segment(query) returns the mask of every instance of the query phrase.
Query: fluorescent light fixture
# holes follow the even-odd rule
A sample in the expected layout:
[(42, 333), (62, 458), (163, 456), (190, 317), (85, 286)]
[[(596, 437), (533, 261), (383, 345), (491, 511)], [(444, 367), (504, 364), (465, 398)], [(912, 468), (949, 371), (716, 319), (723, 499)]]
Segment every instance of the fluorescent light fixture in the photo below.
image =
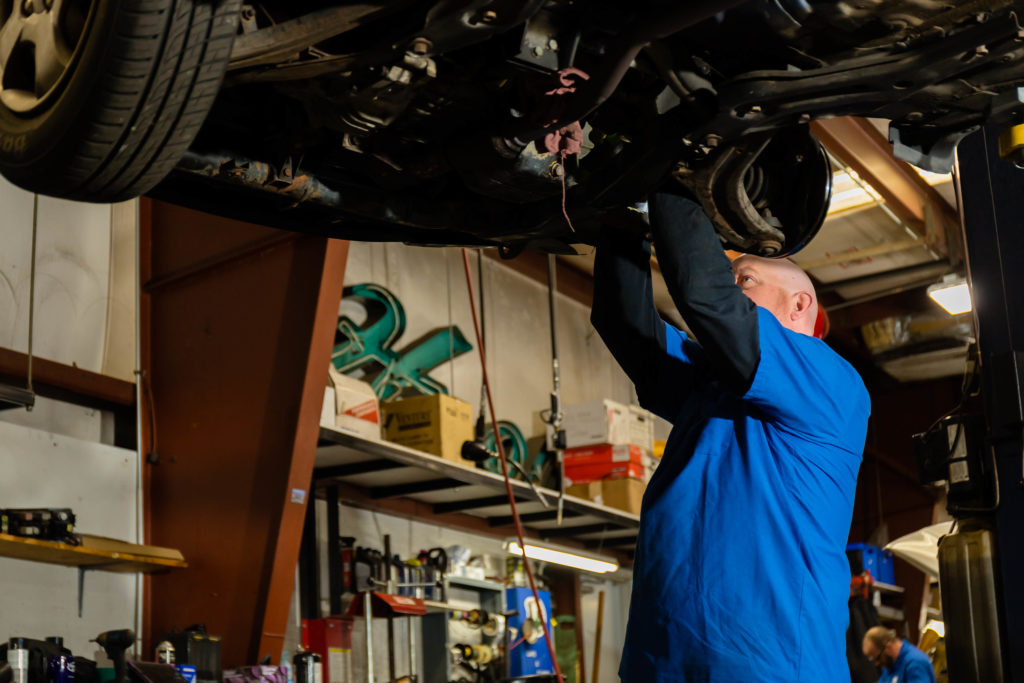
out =
[(961, 277), (954, 275), (947, 275), (942, 282), (929, 286), (928, 295), (951, 315), (958, 315), (972, 311), (971, 294), (967, 282)]
[[(530, 541), (525, 544), (527, 558), (570, 567), (596, 573), (606, 573), (616, 571), (619, 567), (618, 563), (610, 558), (587, 554), (574, 549), (562, 548)], [(524, 552), (516, 539), (505, 540), (506, 551), (511, 555), (522, 556)]]

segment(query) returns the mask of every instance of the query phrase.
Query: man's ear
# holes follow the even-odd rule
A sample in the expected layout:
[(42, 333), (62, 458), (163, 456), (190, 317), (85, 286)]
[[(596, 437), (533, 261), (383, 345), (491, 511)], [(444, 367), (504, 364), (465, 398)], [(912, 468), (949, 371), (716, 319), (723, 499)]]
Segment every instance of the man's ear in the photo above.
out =
[(810, 293), (804, 291), (800, 291), (793, 294), (790, 316), (791, 320), (795, 321), (807, 315), (813, 306), (814, 300)]

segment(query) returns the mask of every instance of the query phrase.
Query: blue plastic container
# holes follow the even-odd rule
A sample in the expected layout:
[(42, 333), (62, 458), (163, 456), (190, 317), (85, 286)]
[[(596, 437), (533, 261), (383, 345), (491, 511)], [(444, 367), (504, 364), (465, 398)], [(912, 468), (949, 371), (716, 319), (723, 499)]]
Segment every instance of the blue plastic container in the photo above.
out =
[(847, 555), (851, 565), (851, 572), (855, 574), (858, 566), (864, 571), (870, 571), (871, 576), (877, 581), (888, 584), (895, 584), (893, 557), (891, 552), (866, 543), (852, 543), (847, 545)]
[[(550, 620), (551, 611), (550, 592), (538, 590), (541, 603), (539, 611), (530, 588), (515, 587), (506, 589), (506, 603), (510, 611), (518, 611), (517, 615), (509, 617), (507, 625), (517, 631), (515, 647), (508, 653), (511, 677), (515, 678), (529, 675), (554, 673), (554, 669), (546, 641), (542, 634), (538, 639), (534, 640), (535, 634), (544, 632), (539, 620)], [(527, 632), (534, 634), (530, 639), (534, 643), (524, 639), (524, 620), (532, 621), (525, 628)]]

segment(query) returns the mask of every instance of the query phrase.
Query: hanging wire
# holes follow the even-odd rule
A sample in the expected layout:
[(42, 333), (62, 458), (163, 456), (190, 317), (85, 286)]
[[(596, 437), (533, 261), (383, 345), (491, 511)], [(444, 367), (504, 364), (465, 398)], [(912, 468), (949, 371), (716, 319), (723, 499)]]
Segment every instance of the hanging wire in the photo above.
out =
[[(486, 352), (486, 334), (485, 311), (485, 292), (483, 270), (483, 249), (477, 249), (477, 280), (480, 296), (479, 310), (480, 330), (481, 335), (480, 342), (481, 351)], [(485, 424), (486, 406), (486, 387), (482, 380), (481, 382), (480, 405), (479, 409), (480, 421), (480, 425)], [(482, 438), (487, 429), (483, 428), (477, 436)]]
[(445, 261), (448, 319), (449, 356), (448, 361), (450, 378), (449, 391), (449, 395), (455, 395), (455, 389), (454, 385), (455, 381), (454, 365), (453, 361), (454, 357), (454, 330), (453, 323), (452, 290), (450, 264), (451, 249), (445, 249)]
[[(34, 393), (33, 378), (33, 353), (34, 331), (34, 307), (37, 239), (38, 225), (38, 210), (39, 196), (36, 192), (33, 197), (32, 235), (31, 244), (30, 277), (28, 328), (27, 391)], [(31, 411), (33, 406), (26, 406), (27, 410)]]
[[(516, 498), (512, 489), (503, 441), (500, 437), (492, 393), (487, 371), (486, 355), (482, 343), (481, 328), (477, 312), (468, 249), (462, 248), (462, 255), (470, 306), (477, 343), (480, 348), (479, 355), (483, 382), (498, 454), (499, 461), (519, 546), (523, 553), (524, 567), (532, 594), (537, 605), (541, 604), (529, 559), (526, 555), (526, 545), (521, 521), (516, 504)], [(547, 621), (542, 619), (542, 624), (546, 643), (556, 675), (556, 680), (563, 681), (560, 666), (557, 660), (554, 643)]]

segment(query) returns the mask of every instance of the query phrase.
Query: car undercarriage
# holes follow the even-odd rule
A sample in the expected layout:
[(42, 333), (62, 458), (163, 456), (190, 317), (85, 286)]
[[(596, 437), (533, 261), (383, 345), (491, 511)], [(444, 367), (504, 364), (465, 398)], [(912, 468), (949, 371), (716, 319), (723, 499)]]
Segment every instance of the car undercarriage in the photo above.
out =
[[(958, 139), (988, 120), (1015, 122), (1023, 108), (1017, 84), (1024, 80), (1024, 2), (985, 0), (961, 3), (927, 0), (849, 2), (792, 0), (580, 3), (570, 0), (339, 3), (293, 4), (270, 0), (241, 6), (223, 81), (195, 139), (173, 159), (173, 169), (141, 189), (158, 198), (253, 222), (359, 240), (497, 246), (506, 257), (528, 248), (565, 253), (592, 238), (602, 224), (642, 221), (642, 212), (629, 210), (671, 176), (701, 201), (728, 247), (769, 256), (792, 254), (813, 237), (827, 213), (832, 166), (806, 124), (815, 119), (852, 114), (889, 119), (895, 154), (925, 169), (949, 171)], [(25, 188), (96, 202), (124, 198), (125, 187), (56, 187), (29, 164), (5, 165), (0, 157), (0, 170)], [(0, 37), (0, 59), (17, 10), (9, 7)], [(12, 60), (7, 58), (3, 82), (11, 85)]]

